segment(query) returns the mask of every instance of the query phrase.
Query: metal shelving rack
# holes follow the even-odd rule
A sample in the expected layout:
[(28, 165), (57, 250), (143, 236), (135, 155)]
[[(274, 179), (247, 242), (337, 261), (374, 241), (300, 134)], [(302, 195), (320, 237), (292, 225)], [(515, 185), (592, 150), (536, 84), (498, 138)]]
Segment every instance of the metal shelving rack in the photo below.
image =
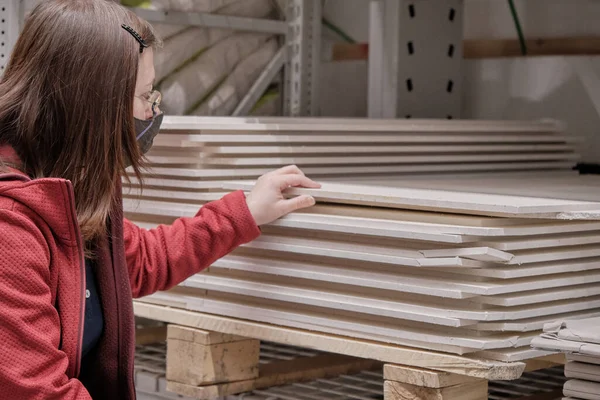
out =
[(445, 0), (441, 2), (425, 0), (371, 0), (369, 14), (369, 66), (368, 117), (376, 118), (460, 118), (462, 105), (463, 15), (464, 0)]
[[(238, 116), (247, 114), (276, 76), (283, 72), (284, 114), (288, 116), (316, 116), (318, 111), (318, 92), (315, 88), (318, 78), (321, 30), (321, 0), (286, 0), (286, 20), (282, 21), (236, 17), (223, 15), (200, 13), (189, 13), (136, 8), (132, 10), (148, 21), (215, 28), (227, 28), (244, 31), (268, 33), (280, 35), (284, 44), (262, 73), (233, 113)], [(0, 0), (0, 74), (16, 41), (23, 18), (24, 2), (29, 0)]]

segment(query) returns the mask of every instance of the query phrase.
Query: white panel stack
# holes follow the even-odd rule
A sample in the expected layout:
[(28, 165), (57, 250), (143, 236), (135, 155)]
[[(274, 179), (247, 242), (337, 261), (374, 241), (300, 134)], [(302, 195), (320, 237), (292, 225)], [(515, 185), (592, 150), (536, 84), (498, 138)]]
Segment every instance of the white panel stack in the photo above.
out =
[[(545, 354), (529, 347), (532, 338), (539, 334), (544, 324), (562, 318), (600, 316), (600, 203), (553, 197), (553, 182), (569, 183), (567, 194), (582, 192), (600, 200), (599, 182), (580, 178), (569, 172), (570, 158), (576, 156), (569, 141), (553, 123), (507, 123), (476, 121), (379, 121), (318, 119), (264, 120), (172, 118), (165, 122), (165, 134), (158, 137), (150, 158), (159, 176), (148, 176), (142, 199), (134, 198), (140, 192), (126, 188), (125, 206), (128, 218), (147, 228), (195, 214), (202, 203), (221, 197), (224, 192), (239, 188), (248, 190), (257, 176), (281, 164), (298, 163), (310, 176), (327, 181), (320, 190), (294, 189), (288, 195), (307, 192), (317, 197), (318, 206), (293, 214), (263, 228), (263, 236), (213, 264), (207, 272), (192, 277), (171, 292), (152, 295), (142, 301), (280, 325), (458, 354), (470, 354), (502, 361), (517, 361)], [(538, 169), (565, 172), (569, 178), (535, 182), (539, 196), (521, 197), (517, 177), (498, 179), (499, 185), (507, 193), (483, 194), (463, 182), (463, 192), (440, 190), (446, 181), (426, 178), (399, 184), (411, 169), (441, 175), (449, 170), (483, 174), (484, 188), (494, 188), (493, 172), (507, 170), (530, 171)], [(566, 146), (542, 167), (533, 155), (549, 151), (526, 147), (526, 139), (540, 146), (555, 145)], [(328, 182), (340, 176), (371, 179), (368, 186)], [(466, 147), (483, 143), (489, 153), (454, 148), (444, 152), (454, 141)], [(447, 161), (446, 157), (462, 157), (470, 154), (473, 162)], [(501, 153), (508, 161), (489, 161)], [(421, 162), (409, 157), (416, 150)], [(227, 183), (231, 178), (247, 180)], [(529, 158), (517, 160), (524, 152)]]
[(481, 121), (392, 120), (281, 118), (206, 118), (172, 117), (165, 122), (162, 136), (157, 138), (150, 159), (153, 163), (167, 167), (210, 167), (230, 170), (236, 168), (262, 170), (288, 164), (297, 164), (306, 168), (311, 175), (407, 174), (422, 173), (542, 170), (570, 169), (578, 158), (574, 146), (574, 139), (563, 132), (560, 125), (551, 121), (530, 123)]
[(565, 367), (565, 376), (570, 379), (564, 386), (564, 400), (600, 400), (600, 317), (587, 319), (566, 321), (562, 320), (544, 326), (544, 333), (539, 337), (534, 339), (532, 345), (536, 348), (556, 352), (566, 352), (568, 361)]
[[(151, 190), (145, 194), (154, 200), (178, 198), (195, 204), (212, 200), (223, 194), (221, 182), (233, 179), (253, 179), (277, 167), (289, 164), (298, 164), (309, 176), (319, 179), (370, 179), (392, 177), (454, 176), (476, 174), (487, 176), (500, 173), (573, 174), (572, 169), (579, 155), (575, 152), (575, 139), (563, 132), (560, 124), (551, 121), (533, 122), (406, 120), (378, 120), (323, 118), (283, 118), (179, 117), (165, 117), (162, 133), (155, 139), (154, 146), (147, 156), (153, 173), (147, 175), (146, 184)], [(136, 196), (139, 190), (134, 177), (132, 189), (124, 194)]]

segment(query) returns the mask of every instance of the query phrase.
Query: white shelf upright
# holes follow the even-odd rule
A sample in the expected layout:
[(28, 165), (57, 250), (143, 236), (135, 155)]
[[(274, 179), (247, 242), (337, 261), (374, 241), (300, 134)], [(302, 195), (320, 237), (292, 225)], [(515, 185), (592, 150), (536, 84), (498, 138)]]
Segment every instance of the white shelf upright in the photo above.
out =
[(463, 23), (463, 0), (444, 0), (440, 1), (420, 0), (370, 0), (369, 31), (368, 117), (376, 118), (460, 118), (462, 105)]

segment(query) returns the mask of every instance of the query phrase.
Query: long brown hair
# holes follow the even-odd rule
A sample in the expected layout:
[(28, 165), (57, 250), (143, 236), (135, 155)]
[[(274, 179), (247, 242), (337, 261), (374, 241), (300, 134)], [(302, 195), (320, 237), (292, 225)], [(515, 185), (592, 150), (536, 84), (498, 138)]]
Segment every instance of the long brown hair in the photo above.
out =
[(140, 44), (121, 25), (130, 25), (151, 47), (157, 45), (158, 41), (150, 25), (130, 11), (115, 2), (106, 0), (43, 0), (31, 13), (16, 44), (0, 84), (0, 144), (12, 146), (20, 158), (19, 168), (32, 178), (55, 177), (70, 180), (74, 186), (78, 219), (84, 241), (89, 242), (106, 232), (107, 218), (111, 212), (119, 181), (124, 174), (127, 160), (131, 163), (137, 177), (140, 178), (141, 158), (134, 131), (133, 105), (140, 53)]

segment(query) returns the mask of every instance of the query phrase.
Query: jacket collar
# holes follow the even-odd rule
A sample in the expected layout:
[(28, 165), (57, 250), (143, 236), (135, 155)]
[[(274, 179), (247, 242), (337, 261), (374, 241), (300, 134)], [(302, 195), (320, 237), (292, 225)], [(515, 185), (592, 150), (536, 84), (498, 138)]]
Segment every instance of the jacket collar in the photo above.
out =
[[(7, 199), (32, 211), (44, 220), (57, 237), (70, 243), (76, 243), (78, 229), (75, 211), (74, 194), (72, 184), (67, 180), (59, 178), (48, 178), (32, 179), (23, 172), (10, 167), (8, 171), (0, 172), (0, 200)], [(0, 157), (3, 161), (12, 163), (19, 164), (19, 158), (14, 150), (9, 146), (0, 146)]]

